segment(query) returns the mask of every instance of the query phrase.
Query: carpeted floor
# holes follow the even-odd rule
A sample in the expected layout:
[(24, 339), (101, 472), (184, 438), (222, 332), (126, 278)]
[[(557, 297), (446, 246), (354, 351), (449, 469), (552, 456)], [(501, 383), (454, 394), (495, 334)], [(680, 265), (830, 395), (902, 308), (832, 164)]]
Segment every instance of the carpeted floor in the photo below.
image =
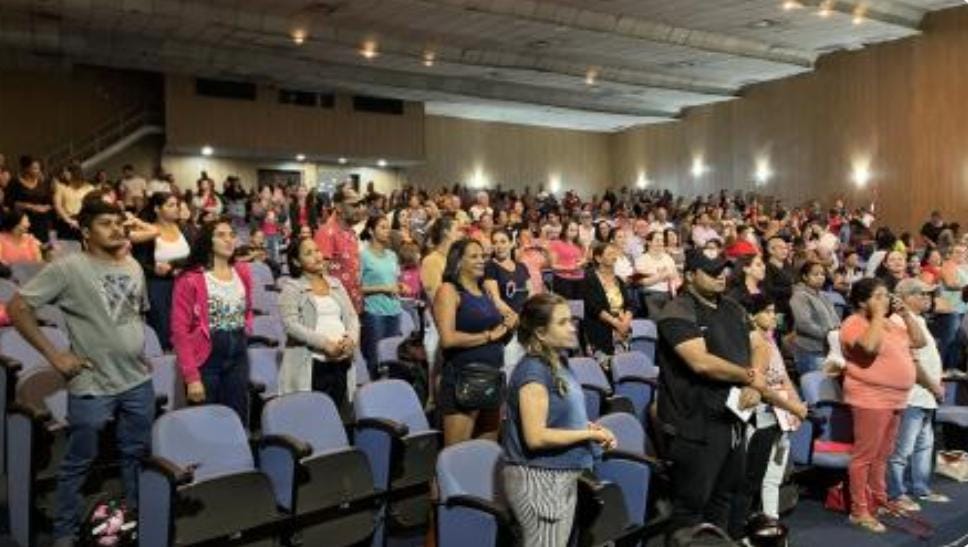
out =
[(932, 538), (923, 540), (902, 531), (891, 529), (886, 534), (873, 534), (851, 525), (847, 520), (847, 516), (826, 511), (817, 500), (802, 500), (792, 514), (785, 519), (791, 531), (791, 547), (963, 547), (968, 545), (968, 484), (961, 484), (939, 477), (933, 488), (950, 496), (953, 502), (946, 504), (924, 504), (920, 517), (934, 525), (935, 532)]

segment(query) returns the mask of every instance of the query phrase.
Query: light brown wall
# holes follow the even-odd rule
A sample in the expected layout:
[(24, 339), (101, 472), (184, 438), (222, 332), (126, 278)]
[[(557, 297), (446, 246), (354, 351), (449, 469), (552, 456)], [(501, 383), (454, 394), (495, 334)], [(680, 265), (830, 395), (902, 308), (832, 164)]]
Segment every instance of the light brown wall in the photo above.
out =
[[(524, 188), (527, 184), (535, 191), (540, 187), (548, 187), (551, 177), (560, 177), (562, 190), (576, 190), (586, 197), (607, 187), (610, 179), (608, 136), (603, 133), (585, 132), (466, 120), (437, 116), (427, 116), (425, 126), (427, 163), (407, 170), (408, 181), (424, 187), (434, 188), (459, 182), (472, 185), (485, 181), (490, 187), (501, 183), (504, 188)], [(474, 177), (478, 172), (483, 177)]]
[(22, 155), (45, 156), (55, 148), (72, 140), (86, 138), (101, 125), (115, 119), (124, 112), (138, 105), (149, 103), (160, 103), (163, 82), (159, 76), (146, 73), (80, 66), (61, 71), (0, 71), (0, 152), (6, 155), (8, 164), (16, 167), (18, 157)]
[(352, 97), (337, 94), (335, 108), (329, 109), (278, 104), (278, 88), (261, 85), (257, 87), (257, 101), (249, 101), (204, 97), (195, 94), (194, 78), (170, 75), (166, 79), (166, 122), (168, 147), (196, 151), (206, 144), (218, 149), (254, 152), (270, 157), (292, 157), (299, 154), (369, 159), (384, 158), (391, 160), (422, 160), (424, 156), (423, 139), (423, 103), (406, 102), (403, 116), (355, 112), (352, 108)]
[[(956, 8), (927, 16), (922, 36), (822, 58), (814, 73), (751, 87), (740, 100), (689, 111), (683, 121), (634, 129), (611, 136), (612, 165), (616, 183), (632, 184), (643, 170), (652, 184), (688, 194), (708, 193), (723, 187), (752, 189), (756, 157), (768, 156), (775, 174), (762, 191), (779, 195), (790, 202), (843, 195), (858, 205), (876, 198), (880, 220), (909, 229), (921, 223), (932, 208), (940, 208), (951, 219), (968, 220), (968, 106), (968, 8)], [(853, 162), (869, 159), (873, 178), (864, 189), (857, 188), (850, 180)], [(693, 156), (701, 153), (712, 171), (697, 181), (689, 174)]]

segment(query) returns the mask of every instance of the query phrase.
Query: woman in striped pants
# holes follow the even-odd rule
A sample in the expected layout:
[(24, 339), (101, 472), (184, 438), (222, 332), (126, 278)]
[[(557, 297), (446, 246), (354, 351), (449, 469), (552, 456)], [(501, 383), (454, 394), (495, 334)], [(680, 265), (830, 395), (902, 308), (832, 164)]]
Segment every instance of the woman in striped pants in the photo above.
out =
[(502, 441), (508, 464), (504, 471), (505, 489), (513, 512), (523, 531), (523, 544), (532, 547), (559, 547), (567, 544), (571, 531), (577, 498), (577, 480), (582, 471), (592, 467), (595, 445), (611, 450), (616, 440), (610, 431), (588, 421), (581, 387), (561, 356), (561, 352), (576, 345), (575, 331), (567, 301), (553, 294), (539, 294), (527, 300), (520, 316), (519, 339), (528, 352), (512, 373), (508, 402), (508, 418)]

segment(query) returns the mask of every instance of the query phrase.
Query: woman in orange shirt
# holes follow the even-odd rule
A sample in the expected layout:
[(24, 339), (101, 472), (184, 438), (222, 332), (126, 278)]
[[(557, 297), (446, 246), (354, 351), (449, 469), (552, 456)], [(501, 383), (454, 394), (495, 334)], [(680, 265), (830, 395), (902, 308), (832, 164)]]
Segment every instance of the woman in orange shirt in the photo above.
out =
[[(875, 509), (882, 508), (893, 511), (886, 493), (886, 463), (894, 449), (901, 413), (906, 406), (909, 393), (916, 380), (916, 369), (910, 350), (924, 346), (925, 341), (911, 313), (900, 300), (890, 296), (884, 282), (876, 278), (864, 278), (853, 285), (849, 298), (855, 313), (845, 320), (840, 329), (840, 336), (847, 364), (843, 388), (844, 397), (852, 412), (854, 441), (849, 468), (851, 503), (850, 522), (872, 532), (882, 533), (887, 529), (874, 515)], [(903, 326), (887, 319), (895, 313), (903, 320)]]
[(30, 220), (24, 211), (14, 208), (3, 215), (0, 225), (0, 262), (8, 266), (16, 263), (35, 262), (42, 262), (41, 244), (30, 232)]

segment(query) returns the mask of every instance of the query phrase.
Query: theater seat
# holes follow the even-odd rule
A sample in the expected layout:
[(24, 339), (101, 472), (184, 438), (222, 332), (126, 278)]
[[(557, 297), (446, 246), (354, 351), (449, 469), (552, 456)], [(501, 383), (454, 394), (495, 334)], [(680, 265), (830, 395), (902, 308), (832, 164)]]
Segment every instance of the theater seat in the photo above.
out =
[(645, 354), (638, 351), (616, 353), (611, 359), (611, 373), (615, 394), (629, 399), (632, 403), (635, 414), (641, 423), (646, 424), (647, 410), (653, 399), (659, 371), (650, 358)]
[(431, 508), (429, 499), (430, 485), (441, 440), (440, 432), (430, 427), (413, 387), (402, 380), (380, 380), (360, 386), (354, 398), (355, 419), (355, 443), (367, 456), (377, 487), (387, 492), (388, 502), (384, 527), (378, 533), (377, 542), (387, 536), (403, 540), (421, 538), (425, 532)]
[(647, 518), (647, 506), (654, 467), (658, 465), (656, 461), (648, 457), (646, 448), (647, 438), (641, 424), (632, 415), (624, 413), (614, 413), (603, 416), (597, 423), (612, 431), (618, 444), (614, 450), (603, 453), (602, 459), (595, 464), (595, 473), (599, 478), (613, 482), (621, 488), (631, 524), (637, 527), (644, 526)]
[(333, 402), (327, 395), (316, 392), (297, 392), (274, 398), (266, 403), (261, 420), (262, 435), (260, 452), (260, 466), (268, 475), (274, 488), (277, 504), (292, 517), (290, 528), (304, 545), (345, 546), (364, 541), (373, 535), (382, 501), (382, 492), (375, 486), (368, 461), (363, 453), (349, 444), (340, 416)]
[(582, 387), (588, 419), (593, 421), (598, 419), (602, 414), (610, 412), (623, 412), (634, 413), (635, 411), (631, 401), (627, 397), (613, 396), (612, 388), (607, 377), (601, 367), (595, 359), (587, 357), (570, 357), (567, 364)]
[(648, 358), (650, 363), (654, 365), (655, 361), (656, 345), (658, 338), (657, 327), (654, 321), (646, 319), (636, 319), (632, 321), (629, 343), (630, 350), (642, 352)]
[(939, 423), (952, 425), (961, 428), (968, 428), (968, 406), (961, 405), (957, 405), (959, 388), (964, 382), (956, 380), (946, 380), (943, 382), (945, 393), (944, 399), (939, 407), (936, 414), (936, 418)]
[(238, 416), (232, 409), (219, 405), (204, 405), (169, 412), (158, 418), (152, 429), (152, 455), (145, 460), (139, 479), (139, 507), (138, 522), (140, 547), (162, 547), (203, 544), (261, 546), (275, 545), (283, 529), (284, 515), (277, 510), (273, 487), (268, 477), (256, 468), (246, 433)]
[(436, 463), (436, 473), (439, 496), (437, 507), (437, 521), (438, 543), (441, 547), (497, 547), (513, 544), (512, 533), (512, 518), (506, 504), (499, 494), (501, 489), (503, 458), (501, 447), (491, 440), (472, 440), (447, 447), (441, 451)]
[(850, 407), (844, 403), (839, 380), (827, 376), (823, 371), (815, 371), (803, 375), (800, 380), (801, 389), (804, 401), (808, 406), (816, 422), (814, 426), (818, 430), (810, 432), (814, 439), (809, 445), (809, 450), (805, 450), (803, 432), (795, 436), (795, 446), (791, 453), (795, 458), (795, 462), (827, 469), (846, 470), (850, 461), (850, 452), (853, 441), (853, 423)]

